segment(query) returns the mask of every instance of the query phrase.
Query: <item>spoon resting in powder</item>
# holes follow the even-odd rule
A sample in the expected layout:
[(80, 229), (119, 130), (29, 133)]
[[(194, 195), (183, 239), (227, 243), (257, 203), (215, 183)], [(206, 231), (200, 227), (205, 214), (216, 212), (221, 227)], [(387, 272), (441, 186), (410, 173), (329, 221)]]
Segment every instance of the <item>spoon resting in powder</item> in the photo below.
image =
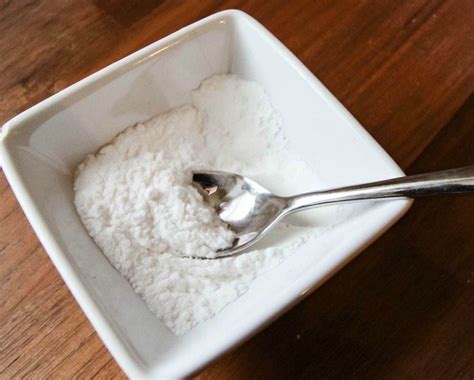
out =
[(204, 201), (214, 208), (222, 221), (237, 235), (231, 247), (216, 251), (216, 258), (231, 256), (253, 245), (259, 240), (287, 215), (300, 211), (328, 205), (368, 200), (380, 200), (405, 197), (414, 198), (426, 196), (468, 193), (474, 193), (474, 166), (404, 177), (346, 187), (307, 193), (286, 197), (275, 195), (253, 180), (237, 174), (218, 171), (193, 171), (193, 183), (203, 195)]

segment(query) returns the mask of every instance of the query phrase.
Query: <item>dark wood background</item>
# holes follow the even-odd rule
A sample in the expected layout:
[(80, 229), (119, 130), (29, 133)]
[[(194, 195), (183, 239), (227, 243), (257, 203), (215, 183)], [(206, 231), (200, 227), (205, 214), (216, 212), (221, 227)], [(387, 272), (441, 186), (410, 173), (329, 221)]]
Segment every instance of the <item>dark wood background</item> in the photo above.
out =
[[(473, 0), (417, 1), (380, 0), (368, 1), (230, 1), (10, 0), (0, 1), (0, 123), (102, 67), (194, 21), (225, 8), (240, 8), (255, 17), (288, 46), (326, 85), (409, 174), (474, 164), (474, 4)], [(221, 358), (198, 375), (197, 379), (348, 379), (474, 379), (474, 197), (418, 200), (407, 215), (392, 229), (310, 297), (244, 345)], [(122, 373), (89, 324), (36, 239), (4, 177), (0, 171), (0, 378), (123, 378)]]

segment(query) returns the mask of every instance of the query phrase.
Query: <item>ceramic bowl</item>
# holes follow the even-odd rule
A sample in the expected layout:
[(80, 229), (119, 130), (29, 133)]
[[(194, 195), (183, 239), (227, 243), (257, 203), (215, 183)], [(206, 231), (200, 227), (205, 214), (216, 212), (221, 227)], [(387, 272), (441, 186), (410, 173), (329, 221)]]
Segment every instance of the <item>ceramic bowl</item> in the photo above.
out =
[(309, 242), (283, 264), (257, 279), (246, 293), (216, 316), (182, 337), (176, 337), (152, 314), (126, 281), (110, 264), (85, 231), (73, 205), (73, 170), (86, 154), (94, 152), (128, 126), (186, 102), (190, 92), (206, 78), (217, 73), (233, 73), (263, 85), (283, 119), (285, 131), (292, 144), (315, 170), (324, 185), (330, 187), (388, 178), (403, 175), (402, 171), (350, 114), (304, 65), (264, 27), (244, 12), (230, 10), (215, 14), (182, 29), (101, 70), (22, 113), (4, 125), (0, 146), (3, 170), (22, 208), (48, 254), (67, 285), (107, 347), (128, 376), (135, 378), (182, 378), (195, 372), (223, 353), (250, 337), (314, 290), (387, 229), (408, 210), (411, 201), (401, 200), (366, 204), (362, 207), (351, 206), (345, 210), (344, 217), (317, 239)]

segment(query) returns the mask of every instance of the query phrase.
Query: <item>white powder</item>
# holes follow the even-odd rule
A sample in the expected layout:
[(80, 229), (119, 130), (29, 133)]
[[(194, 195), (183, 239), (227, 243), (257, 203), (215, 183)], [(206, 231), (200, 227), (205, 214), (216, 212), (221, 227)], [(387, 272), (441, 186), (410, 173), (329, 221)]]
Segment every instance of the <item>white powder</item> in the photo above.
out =
[[(76, 206), (87, 228), (96, 241), (100, 241), (105, 226), (110, 234), (118, 234), (119, 239), (102, 243), (117, 250), (123, 250), (123, 260), (127, 262), (128, 251), (139, 247), (155, 254), (168, 252), (180, 256), (215, 257), (218, 249), (229, 247), (236, 236), (225, 227), (214, 210), (203, 202), (201, 195), (191, 184), (192, 173), (180, 162), (168, 161), (162, 152), (155, 153), (143, 152), (137, 153), (134, 146), (124, 147), (121, 142), (128, 144), (134, 141), (133, 135), (128, 136), (122, 135), (115, 143), (102, 149), (97, 156), (89, 156), (79, 169), (80, 173), (76, 180)], [(185, 115), (186, 110), (178, 110), (175, 115)], [(116, 159), (117, 153), (122, 158)]]
[(142, 296), (149, 308), (177, 335), (182, 335), (201, 322), (210, 318), (246, 291), (249, 285), (256, 277), (281, 263), (314, 233), (314, 229), (280, 224), (271, 235), (278, 240), (266, 239), (250, 252), (235, 257), (213, 260), (202, 260), (176, 256), (210, 256), (218, 249), (231, 245), (234, 236), (203, 201), (191, 184), (191, 169), (210, 169), (234, 172), (249, 176), (274, 191), (283, 190), (274, 187), (275, 183), (305, 183), (311, 185), (314, 175), (304, 163), (293, 158), (288, 151), (280, 121), (261, 85), (226, 75), (213, 77), (203, 82), (200, 88), (191, 93), (191, 103), (159, 115), (137, 126), (128, 128), (95, 155), (88, 156), (78, 168), (75, 183), (75, 204), (85, 227), (109, 260), (130, 282), (135, 291)]

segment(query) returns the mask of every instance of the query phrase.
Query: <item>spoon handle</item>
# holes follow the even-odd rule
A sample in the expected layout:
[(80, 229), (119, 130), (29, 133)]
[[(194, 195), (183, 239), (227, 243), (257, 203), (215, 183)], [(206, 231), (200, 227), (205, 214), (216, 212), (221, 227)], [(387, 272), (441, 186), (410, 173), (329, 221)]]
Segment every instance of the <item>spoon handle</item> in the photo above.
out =
[(469, 193), (474, 193), (474, 166), (466, 167), (430, 173), (396, 178), (382, 181), (316, 192), (306, 193), (287, 198), (288, 204), (288, 212), (293, 212), (311, 208), (328, 204), (390, 198), (408, 197), (413, 198), (424, 196)]

